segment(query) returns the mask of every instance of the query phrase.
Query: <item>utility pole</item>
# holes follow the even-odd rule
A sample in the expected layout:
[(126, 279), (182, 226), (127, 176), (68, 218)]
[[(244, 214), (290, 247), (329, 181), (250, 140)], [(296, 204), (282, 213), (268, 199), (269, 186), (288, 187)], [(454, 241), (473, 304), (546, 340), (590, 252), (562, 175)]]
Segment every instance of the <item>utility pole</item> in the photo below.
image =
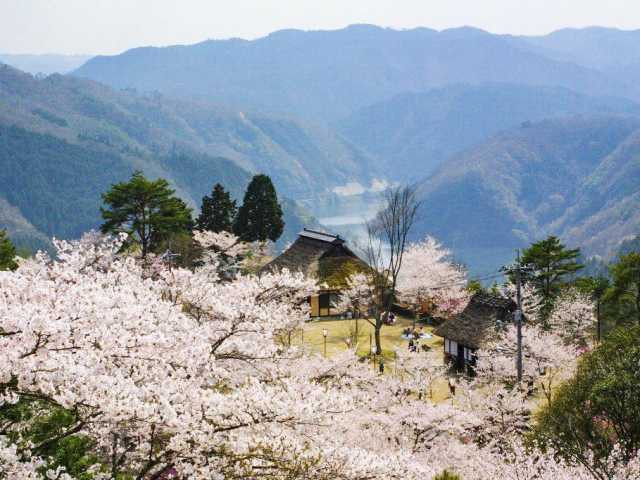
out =
[(516, 277), (516, 289), (517, 309), (515, 312), (515, 319), (517, 331), (517, 358), (516, 360), (517, 376), (518, 383), (522, 381), (523, 371), (522, 344), (522, 307), (521, 284), (521, 273), (520, 254), (520, 250), (517, 248)]
[(506, 266), (501, 268), (501, 271), (514, 274), (516, 283), (516, 297), (517, 307), (514, 313), (514, 321), (517, 333), (516, 369), (517, 373), (517, 381), (521, 383), (523, 375), (523, 348), (522, 325), (523, 320), (522, 305), (522, 291), (521, 293), (522, 275), (523, 271), (529, 270), (529, 266), (522, 266), (520, 259), (520, 250), (516, 249), (516, 261), (514, 265)]
[(597, 343), (599, 344), (601, 341), (601, 311), (600, 313), (601, 307), (601, 299), (599, 298), (597, 299), (596, 308), (597, 330)]

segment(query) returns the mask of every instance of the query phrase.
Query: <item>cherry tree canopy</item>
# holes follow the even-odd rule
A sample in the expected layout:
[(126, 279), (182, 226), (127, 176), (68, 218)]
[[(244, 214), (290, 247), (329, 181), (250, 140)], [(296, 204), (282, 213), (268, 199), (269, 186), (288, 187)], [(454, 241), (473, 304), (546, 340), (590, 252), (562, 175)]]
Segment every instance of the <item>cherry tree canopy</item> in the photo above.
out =
[[(259, 277), (239, 275), (233, 281), (221, 281), (215, 253), (196, 271), (168, 267), (160, 258), (141, 260), (118, 253), (124, 238), (111, 239), (91, 234), (77, 242), (55, 241), (59, 253), (54, 260), (43, 253), (21, 262), (16, 272), (0, 272), (0, 409), (21, 402), (36, 406), (32, 420), (0, 423), (0, 478), (71, 478), (63, 471), (47, 468), (46, 447), (59, 438), (77, 433), (91, 438), (97, 462), (91, 471), (96, 479), (135, 478), (218, 479), (251, 478), (289, 479), (298, 478), (361, 480), (373, 478), (398, 479), (430, 479), (447, 467), (470, 479), (590, 478), (585, 469), (556, 463), (552, 453), (522, 453), (515, 462), (512, 452), (522, 448), (519, 428), (503, 428), (510, 449), (509, 455), (480, 433), (491, 425), (490, 413), (476, 407), (489, 399), (435, 405), (420, 391), (432, 378), (431, 365), (418, 366), (421, 356), (403, 360), (397, 374), (378, 376), (361, 363), (352, 350), (329, 359), (278, 341), (280, 332), (300, 325), (308, 316), (306, 300), (315, 283), (286, 271)], [(74, 421), (68, 428), (35, 444), (24, 435), (29, 425), (47, 407), (64, 408)], [(501, 407), (515, 418), (523, 407), (517, 398)], [(213, 237), (199, 238), (205, 245)]]

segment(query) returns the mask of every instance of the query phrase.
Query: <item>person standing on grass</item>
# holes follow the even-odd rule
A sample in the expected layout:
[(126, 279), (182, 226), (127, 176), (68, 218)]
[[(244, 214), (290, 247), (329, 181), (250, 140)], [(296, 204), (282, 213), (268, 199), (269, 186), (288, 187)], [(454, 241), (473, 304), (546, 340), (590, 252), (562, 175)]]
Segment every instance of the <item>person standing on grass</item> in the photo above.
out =
[(379, 372), (380, 374), (384, 374), (384, 362), (382, 358), (381, 357), (379, 364)]
[(452, 397), (454, 397), (456, 392), (456, 383), (454, 378), (449, 377), (448, 382), (450, 393)]

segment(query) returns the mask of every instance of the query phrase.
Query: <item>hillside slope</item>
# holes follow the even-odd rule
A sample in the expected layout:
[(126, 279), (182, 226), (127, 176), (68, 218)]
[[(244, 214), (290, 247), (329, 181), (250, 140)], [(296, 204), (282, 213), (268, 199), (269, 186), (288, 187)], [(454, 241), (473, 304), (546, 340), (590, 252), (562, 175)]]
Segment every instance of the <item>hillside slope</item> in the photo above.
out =
[(277, 187), (284, 195), (295, 197), (312, 197), (354, 180), (367, 184), (372, 176), (368, 157), (355, 147), (328, 129), (289, 118), (229, 110), (206, 102), (177, 101), (158, 94), (139, 95), (134, 92), (120, 92), (92, 81), (56, 75), (40, 79), (0, 64), (0, 123), (18, 126), (41, 133), (48, 133), (72, 143), (105, 148), (143, 161), (175, 151), (196, 152), (210, 156), (228, 158), (249, 172), (263, 172), (272, 176)]
[[(251, 175), (249, 171), (238, 164), (243, 163), (258, 170), (251, 160), (261, 156), (238, 158), (234, 161), (218, 155), (205, 135), (226, 137), (229, 145), (233, 142), (233, 124), (225, 123), (225, 113), (216, 118), (217, 110), (203, 107), (198, 111), (205, 117), (200, 120), (184, 103), (161, 99), (153, 99), (117, 92), (96, 83), (54, 75), (40, 80), (6, 66), (0, 66), (0, 171), (0, 228), (6, 228), (17, 243), (34, 248), (47, 248), (49, 237), (73, 238), (100, 224), (100, 195), (113, 183), (126, 180), (134, 169), (141, 169), (150, 177), (162, 176), (170, 180), (179, 195), (193, 207), (199, 207), (202, 196), (209, 193), (214, 183), (221, 182), (240, 200)], [(302, 222), (315, 222), (281, 191), (287, 223), (284, 241), (293, 238)], [(262, 145), (246, 141), (242, 148), (259, 150)], [(182, 110), (193, 115), (186, 118), (178, 113)], [(262, 122), (275, 121), (268, 118), (258, 117)], [(293, 135), (291, 141), (306, 141)], [(272, 168), (266, 172), (279, 176)], [(208, 120), (206, 114), (215, 117)]]
[(522, 41), (466, 27), (439, 32), (425, 28), (398, 31), (367, 25), (353, 25), (342, 30), (328, 31), (282, 30), (256, 40), (210, 40), (195, 45), (158, 48), (150, 47), (132, 49), (120, 55), (95, 57), (72, 73), (120, 88), (132, 87), (145, 91), (158, 91), (175, 96), (204, 98), (232, 106), (287, 113), (328, 121), (340, 119), (357, 109), (408, 91), (419, 91), (455, 83), (507, 82), (534, 85), (564, 86), (584, 93), (640, 97), (639, 89), (594, 70), (540, 55)]
[(427, 92), (406, 93), (359, 110), (339, 124), (341, 133), (376, 157), (382, 170), (395, 180), (412, 182), (431, 173), (434, 169), (451, 156), (483, 141), (503, 130), (518, 126), (524, 122), (554, 117), (579, 114), (628, 113), (640, 114), (640, 105), (627, 100), (610, 97), (591, 97), (558, 87), (542, 87), (508, 84), (484, 84), (476, 86), (460, 85), (431, 90)]
[(614, 247), (627, 236), (640, 230), (640, 118), (621, 116), (581, 116), (533, 123), (500, 134), (483, 143), (452, 158), (421, 184), (419, 190), (423, 204), (416, 236), (431, 233), (457, 251), (462, 259), (473, 265), (495, 265), (512, 258), (514, 249), (550, 234), (558, 235), (570, 244), (584, 248), (586, 254), (605, 253)]

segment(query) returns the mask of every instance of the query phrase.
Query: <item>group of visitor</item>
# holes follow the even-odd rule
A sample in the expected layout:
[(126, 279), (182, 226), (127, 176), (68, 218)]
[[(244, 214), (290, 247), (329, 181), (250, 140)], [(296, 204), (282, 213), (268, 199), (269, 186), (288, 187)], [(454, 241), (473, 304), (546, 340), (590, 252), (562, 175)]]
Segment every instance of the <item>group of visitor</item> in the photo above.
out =
[[(424, 331), (424, 327), (420, 327), (420, 329), (413, 329), (408, 327), (403, 330), (403, 336), (409, 339), (408, 348), (410, 352), (417, 352), (421, 345), (420, 340), (425, 337)], [(426, 343), (422, 348), (427, 348)]]
[(394, 325), (396, 322), (396, 317), (394, 313), (390, 312), (384, 312), (382, 316), (386, 325)]

